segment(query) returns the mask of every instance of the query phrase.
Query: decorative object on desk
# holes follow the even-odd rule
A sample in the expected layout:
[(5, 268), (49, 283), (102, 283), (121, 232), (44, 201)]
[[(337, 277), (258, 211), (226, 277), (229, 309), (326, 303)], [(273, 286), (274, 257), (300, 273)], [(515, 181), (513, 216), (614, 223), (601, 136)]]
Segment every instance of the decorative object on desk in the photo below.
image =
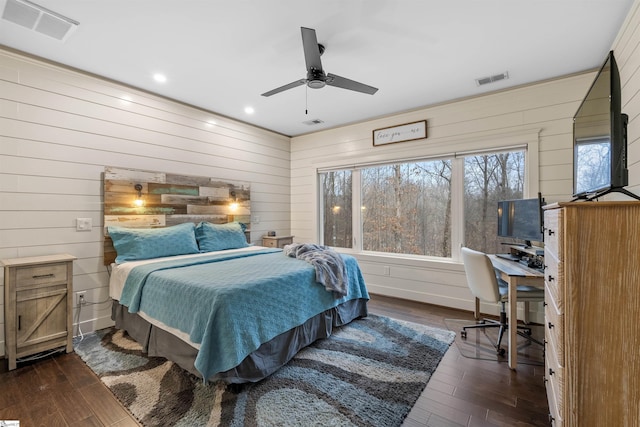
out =
[(274, 231), (268, 231), (267, 236), (272, 237), (276, 236), (276, 232)]
[(373, 145), (378, 146), (392, 143), (408, 141), (427, 138), (427, 121), (425, 120), (409, 123), (392, 127), (377, 129), (373, 131)]
[(371, 315), (335, 330), (331, 337), (317, 342), (300, 352), (285, 366), (261, 382), (242, 385), (230, 385), (220, 382), (207, 384), (163, 358), (147, 358), (138, 344), (121, 331), (109, 329), (88, 335), (76, 346), (76, 351), (112, 392), (144, 426), (189, 425), (303, 425), (312, 420), (319, 425), (338, 425), (399, 426), (414, 405), (454, 338), (453, 332), (375, 315)]

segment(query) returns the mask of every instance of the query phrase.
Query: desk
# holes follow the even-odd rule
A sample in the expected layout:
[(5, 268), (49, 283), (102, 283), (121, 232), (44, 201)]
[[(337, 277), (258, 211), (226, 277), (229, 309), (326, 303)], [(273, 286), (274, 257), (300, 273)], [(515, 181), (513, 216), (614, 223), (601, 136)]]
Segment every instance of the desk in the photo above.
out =
[(517, 310), (516, 287), (519, 285), (526, 285), (544, 288), (544, 273), (538, 270), (533, 269), (517, 262), (503, 259), (493, 255), (488, 255), (494, 268), (500, 275), (503, 280), (509, 284), (509, 300), (507, 313), (509, 338), (508, 347), (508, 360), (510, 369), (516, 369), (517, 365)]

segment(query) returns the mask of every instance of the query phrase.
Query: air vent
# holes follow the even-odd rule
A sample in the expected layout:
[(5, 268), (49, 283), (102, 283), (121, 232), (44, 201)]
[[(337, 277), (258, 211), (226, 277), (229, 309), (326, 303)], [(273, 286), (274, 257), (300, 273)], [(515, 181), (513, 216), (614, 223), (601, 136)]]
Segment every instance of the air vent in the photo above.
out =
[(319, 119), (314, 119), (312, 120), (302, 122), (307, 125), (314, 126), (312, 125), (317, 125), (325, 122)]
[(497, 74), (492, 76), (480, 78), (476, 79), (476, 82), (477, 86), (480, 86), (499, 81), (508, 79), (509, 77), (508, 72), (503, 72), (505, 73)]
[(5, 6), (2, 15), (2, 19), (9, 21), (61, 41), (65, 41), (68, 37), (77, 27), (79, 23), (36, 4), (25, 0), (6, 0)]

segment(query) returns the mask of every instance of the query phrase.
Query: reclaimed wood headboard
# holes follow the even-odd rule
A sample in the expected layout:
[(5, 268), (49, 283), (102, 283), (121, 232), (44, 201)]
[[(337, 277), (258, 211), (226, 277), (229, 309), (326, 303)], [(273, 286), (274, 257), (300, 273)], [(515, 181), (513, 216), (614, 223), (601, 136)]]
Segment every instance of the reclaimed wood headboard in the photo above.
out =
[[(225, 223), (235, 221), (247, 224), (247, 238), (249, 239), (251, 217), (250, 212), (250, 184), (241, 182), (226, 181), (214, 178), (173, 174), (150, 171), (105, 167), (104, 178), (104, 265), (108, 265), (115, 261), (116, 252), (106, 227), (113, 225), (135, 228), (147, 228), (164, 227), (182, 223), (207, 221), (213, 223)], [(144, 205), (136, 206), (135, 201), (138, 197), (137, 184), (141, 185), (141, 193)]]

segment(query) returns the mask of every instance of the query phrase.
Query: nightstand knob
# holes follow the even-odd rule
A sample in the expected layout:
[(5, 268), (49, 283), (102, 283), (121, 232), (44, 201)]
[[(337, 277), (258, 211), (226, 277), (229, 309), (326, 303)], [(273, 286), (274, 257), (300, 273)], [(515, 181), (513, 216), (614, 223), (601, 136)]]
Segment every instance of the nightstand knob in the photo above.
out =
[(554, 324), (550, 322), (548, 322), (548, 328), (550, 329), (554, 328)]
[(554, 231), (550, 229), (548, 229), (548, 235), (551, 236), (555, 234), (555, 231)]
[(555, 281), (555, 277), (551, 275), (548, 275), (548, 281), (551, 282)]

